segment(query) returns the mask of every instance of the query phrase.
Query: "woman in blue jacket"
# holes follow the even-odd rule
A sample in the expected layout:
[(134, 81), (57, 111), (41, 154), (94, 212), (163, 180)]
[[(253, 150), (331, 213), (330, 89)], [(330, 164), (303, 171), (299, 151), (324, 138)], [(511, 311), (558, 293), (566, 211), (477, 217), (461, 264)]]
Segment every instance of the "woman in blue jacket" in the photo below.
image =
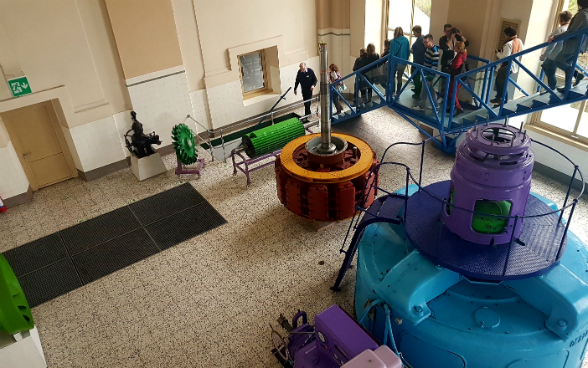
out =
[[(408, 60), (410, 52), (410, 48), (408, 39), (404, 36), (404, 32), (401, 26), (394, 29), (394, 39), (390, 43), (390, 55), (404, 60)], [(400, 91), (402, 84), (402, 80), (404, 72), (406, 68), (407, 64), (403, 64), (397, 63), (395, 72), (393, 70), (392, 79), (396, 74), (396, 83), (392, 82), (392, 92)]]

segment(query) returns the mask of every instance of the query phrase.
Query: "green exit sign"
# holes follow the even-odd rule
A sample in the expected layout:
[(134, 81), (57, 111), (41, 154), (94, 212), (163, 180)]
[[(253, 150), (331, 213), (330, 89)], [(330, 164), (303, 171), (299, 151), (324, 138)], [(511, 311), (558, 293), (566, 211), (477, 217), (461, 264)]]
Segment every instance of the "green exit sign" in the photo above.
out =
[(8, 83), (14, 97), (18, 97), (24, 95), (32, 93), (31, 88), (26, 76), (22, 76), (17, 78), (8, 80)]

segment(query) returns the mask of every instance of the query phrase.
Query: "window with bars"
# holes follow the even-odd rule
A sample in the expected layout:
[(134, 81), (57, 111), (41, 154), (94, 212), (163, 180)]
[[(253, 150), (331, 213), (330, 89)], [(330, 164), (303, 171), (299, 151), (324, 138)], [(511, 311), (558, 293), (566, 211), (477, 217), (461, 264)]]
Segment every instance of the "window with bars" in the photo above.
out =
[(243, 96), (246, 98), (253, 97), (259, 94), (263, 94), (269, 90), (266, 72), (264, 51), (261, 50), (238, 56)]

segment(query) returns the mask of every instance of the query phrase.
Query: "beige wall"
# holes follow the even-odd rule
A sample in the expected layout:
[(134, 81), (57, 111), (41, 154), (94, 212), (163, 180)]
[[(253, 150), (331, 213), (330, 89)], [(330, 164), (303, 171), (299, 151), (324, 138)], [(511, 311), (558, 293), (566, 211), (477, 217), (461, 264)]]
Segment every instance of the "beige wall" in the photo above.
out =
[[(194, 0), (194, 6), (203, 58), (206, 77), (229, 71), (231, 64), (227, 50), (230, 48), (276, 37), (283, 36), (284, 44), (284, 50), (279, 51), (287, 58), (279, 60), (281, 65), (293, 63), (303, 55), (303, 59), (314, 57), (318, 55), (316, 32), (316, 9), (314, 0), (301, 0), (297, 1), (281, 0), (257, 0), (253, 1), (231, 0)], [(287, 56), (296, 54), (293, 59)]]
[[(431, 33), (434, 37), (435, 42), (437, 43), (440, 37), (444, 35), (443, 31), (443, 27), (447, 22), (449, 15), (449, 9), (451, 0), (432, 0), (430, 30)], [(460, 22), (456, 22), (457, 24), (462, 23)], [(474, 0), (470, 2), (475, 3)]]
[(127, 79), (171, 68), (182, 65), (182, 60), (171, 0), (105, 0), (113, 30), (125, 77)]
[(320, 29), (334, 28), (339, 29), (346, 29), (350, 28), (350, 0), (316, 0), (317, 14), (317, 28)]
[(194, 7), (192, 0), (172, 0), (173, 12), (177, 29), (180, 48), (184, 66), (186, 70), (186, 74), (188, 81), (189, 90), (192, 91), (200, 90), (205, 88), (204, 79), (204, 65)]

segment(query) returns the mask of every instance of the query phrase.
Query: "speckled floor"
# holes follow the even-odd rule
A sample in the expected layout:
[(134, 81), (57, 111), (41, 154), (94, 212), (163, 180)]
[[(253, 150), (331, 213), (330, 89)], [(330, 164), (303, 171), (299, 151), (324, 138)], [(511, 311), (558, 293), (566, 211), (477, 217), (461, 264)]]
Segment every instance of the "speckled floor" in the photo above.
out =
[[(317, 234), (308, 222), (293, 215), (280, 205), (276, 195), (273, 167), (268, 167), (252, 174), (252, 185), (247, 189), (244, 175), (233, 176), (230, 161), (209, 163), (200, 179), (174, 176), (175, 155), (164, 157), (169, 172), (140, 183), (127, 169), (91, 182), (74, 179), (40, 190), (31, 202), (11, 210), (0, 218), (0, 251), (4, 251), (109, 211), (188, 181), (227, 219), (228, 224), (199, 236), (33, 309), (49, 367), (280, 367), (272, 355), (269, 325), (282, 313), (289, 318), (299, 309), (305, 310), (312, 316), (335, 303), (353, 313), (354, 272), (347, 273), (339, 294), (330, 291), (343, 258), (339, 252), (349, 222), (338, 223)], [(364, 139), (381, 155), (388, 145), (397, 141), (417, 142), (424, 138), (415, 129), (385, 107), (370, 113), (355, 121), (338, 124), (332, 130), (352, 134)], [(429, 183), (448, 178), (454, 158), (428, 146), (423, 183)], [(536, 174), (533, 190), (556, 201), (562, 201), (566, 188), (549, 179)], [(571, 229), (588, 243), (588, 207), (584, 201), (577, 210)], [(404, 147), (390, 152), (390, 158), (410, 164), (416, 170), (418, 166), (419, 149)], [(400, 172), (382, 171), (381, 183), (391, 188), (404, 187), (404, 176)]]

